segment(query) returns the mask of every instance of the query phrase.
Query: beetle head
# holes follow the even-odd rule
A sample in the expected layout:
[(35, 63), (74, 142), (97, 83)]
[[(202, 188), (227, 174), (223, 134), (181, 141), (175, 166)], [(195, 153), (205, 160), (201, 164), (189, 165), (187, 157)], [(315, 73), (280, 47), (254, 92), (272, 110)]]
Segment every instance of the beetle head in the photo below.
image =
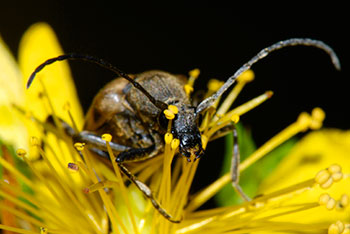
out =
[(189, 162), (190, 160), (190, 156), (195, 154), (195, 159), (200, 158), (204, 153), (201, 140), (201, 135), (196, 122), (195, 112), (195, 108), (184, 105), (179, 107), (179, 111), (174, 120), (172, 129), (173, 135), (181, 141), (179, 147), (180, 153), (186, 157)]

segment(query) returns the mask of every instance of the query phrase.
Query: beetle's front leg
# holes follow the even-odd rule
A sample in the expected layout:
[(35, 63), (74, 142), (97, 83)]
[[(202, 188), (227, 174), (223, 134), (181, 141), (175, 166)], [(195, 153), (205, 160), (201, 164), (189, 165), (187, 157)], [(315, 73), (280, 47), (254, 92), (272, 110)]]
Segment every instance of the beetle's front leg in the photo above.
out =
[(233, 140), (234, 142), (232, 152), (231, 171), (231, 175), (232, 185), (239, 195), (246, 201), (250, 201), (251, 199), (246, 195), (242, 189), (239, 184), (239, 174), (240, 154), (238, 142), (238, 136), (236, 127), (233, 124)]

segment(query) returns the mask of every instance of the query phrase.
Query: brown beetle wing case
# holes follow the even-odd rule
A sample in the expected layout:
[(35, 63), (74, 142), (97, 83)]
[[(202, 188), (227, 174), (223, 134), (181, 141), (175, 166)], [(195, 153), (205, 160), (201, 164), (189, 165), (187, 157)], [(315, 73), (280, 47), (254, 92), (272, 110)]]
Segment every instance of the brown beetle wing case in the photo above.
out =
[[(138, 82), (150, 93), (151, 93), (156, 100), (159, 100), (167, 104), (174, 104), (178, 103), (185, 104), (190, 104), (189, 100), (183, 88), (185, 84), (186, 80), (165, 72), (161, 71), (153, 70), (155, 71), (150, 71), (139, 74), (135, 79)], [(144, 94), (137, 89), (128, 84), (125, 90), (126, 94), (126, 98), (134, 110), (136, 110), (136, 115), (150, 128), (156, 131), (163, 131), (159, 127), (157, 122), (157, 118), (161, 111), (149, 101)]]

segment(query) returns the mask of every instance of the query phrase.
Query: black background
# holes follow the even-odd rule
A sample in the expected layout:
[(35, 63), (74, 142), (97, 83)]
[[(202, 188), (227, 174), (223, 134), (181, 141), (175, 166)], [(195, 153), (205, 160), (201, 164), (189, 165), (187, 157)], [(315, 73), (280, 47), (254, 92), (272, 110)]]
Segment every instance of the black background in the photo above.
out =
[[(342, 66), (342, 72), (335, 71), (328, 56), (322, 50), (306, 47), (286, 48), (272, 54), (252, 67), (256, 75), (256, 80), (245, 88), (238, 100), (239, 104), (268, 90), (274, 90), (273, 98), (261, 106), (242, 117), (242, 122), (251, 129), (255, 141), (260, 145), (296, 119), (301, 110), (310, 112), (314, 106), (321, 106), (326, 112), (325, 126), (349, 129), (349, 60), (349, 40), (347, 18), (337, 10), (326, 9), (323, 13), (316, 10), (286, 14), (282, 9), (277, 16), (275, 11), (254, 13), (247, 8), (212, 7), (208, 5), (199, 7), (148, 7), (136, 5), (128, 8), (109, 4), (105, 2), (92, 5), (86, 3), (75, 6), (63, 1), (37, 1), (33, 3), (15, 2), (0, 8), (0, 34), (16, 55), (21, 34), (33, 23), (46, 20), (54, 29), (65, 52), (79, 52), (89, 54), (106, 59), (128, 73), (137, 73), (147, 70), (156, 69), (185, 74), (193, 68), (201, 68), (201, 75), (196, 85), (197, 89), (204, 88), (210, 77), (224, 80), (231, 75), (243, 64), (263, 48), (281, 40), (293, 37), (307, 37), (322, 40), (331, 46), (339, 56)], [(80, 62), (72, 62), (71, 65), (80, 98), (85, 112), (94, 95), (101, 87), (114, 77), (111, 73), (93, 65)], [(200, 186), (214, 180), (220, 167), (221, 156), (217, 152), (218, 148), (223, 147), (222, 141), (209, 146), (208, 153), (203, 159), (202, 166), (196, 180)]]

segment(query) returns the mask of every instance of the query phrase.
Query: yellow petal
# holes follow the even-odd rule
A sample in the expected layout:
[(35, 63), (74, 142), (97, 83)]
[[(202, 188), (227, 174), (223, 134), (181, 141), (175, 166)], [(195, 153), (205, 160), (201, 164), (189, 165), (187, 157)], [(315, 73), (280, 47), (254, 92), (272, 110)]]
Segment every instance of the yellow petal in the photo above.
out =
[(24, 124), (20, 121), (18, 113), (12, 108), (12, 104), (22, 105), (24, 102), (24, 95), (22, 85), (21, 87), (22, 78), (21, 74), (16, 62), (11, 53), (3, 41), (0, 36), (0, 72), (1, 70), (0, 80), (0, 139), (6, 141), (6, 143), (17, 147), (27, 148), (27, 137), (26, 130)]
[[(54, 63), (44, 68), (44, 70), (38, 73), (36, 78), (29, 89), (26, 91), (25, 102), (25, 108), (41, 121), (45, 121), (48, 115), (53, 113), (60, 118), (72, 125), (66, 107), (66, 103), (69, 102), (70, 110), (73, 118), (79, 128), (81, 128), (83, 121), (83, 115), (69, 67), (67, 61)], [(55, 34), (51, 27), (45, 23), (38, 23), (33, 25), (24, 33), (19, 46), (19, 65), (24, 78), (21, 86), (25, 87), (27, 81), (32, 72), (41, 64), (46, 60), (63, 54), (63, 50), (60, 46)], [(46, 136), (47, 144), (51, 146), (54, 152), (60, 152), (60, 157), (56, 157), (49, 152), (47, 155), (53, 165), (65, 165), (72, 160), (72, 155), (68, 148), (64, 145), (57, 143), (57, 139), (52, 135)], [(34, 123), (28, 125), (30, 135), (42, 139), (42, 128), (38, 128)], [(48, 98), (45, 95), (47, 92)], [(64, 173), (63, 171), (58, 173)]]
[[(304, 137), (293, 149), (291, 153), (285, 158), (271, 176), (265, 180), (260, 189), (260, 193), (268, 193), (308, 179), (314, 178), (319, 171), (328, 167), (334, 164), (340, 165), (343, 172), (348, 174), (350, 171), (350, 160), (349, 156), (350, 150), (350, 131), (345, 131), (334, 129), (327, 129), (313, 132)], [(289, 200), (288, 204), (313, 202), (317, 202), (321, 194), (327, 193), (338, 201), (344, 193), (350, 195), (350, 178), (342, 178), (339, 182), (335, 182), (329, 189), (323, 189), (317, 185), (311, 189)], [(330, 222), (340, 220), (349, 219), (350, 216), (349, 207), (346, 208), (346, 211), (328, 210), (324, 207), (318, 207), (307, 211), (282, 217), (282, 219), (288, 219), (291, 221), (300, 221), (304, 223), (325, 221)]]
[[(69, 67), (67, 62), (58, 62), (46, 67), (37, 76), (31, 87), (26, 92), (26, 104), (29, 110), (33, 112), (38, 119), (45, 120), (48, 112), (52, 113), (48, 106), (43, 104), (42, 98), (40, 98), (43, 92), (43, 88), (39, 79), (41, 80), (47, 90), (50, 99), (53, 105), (56, 115), (70, 123), (69, 117), (66, 110), (64, 110), (64, 105), (68, 102), (70, 103), (71, 111), (73, 118), (79, 127), (81, 127), (83, 123), (83, 115)], [(30, 75), (35, 69), (35, 68), (48, 59), (64, 54), (61, 48), (54, 32), (48, 24), (44, 23), (38, 23), (31, 26), (24, 34), (19, 46), (19, 65), (23, 75), (23, 87), (24, 87)]]

